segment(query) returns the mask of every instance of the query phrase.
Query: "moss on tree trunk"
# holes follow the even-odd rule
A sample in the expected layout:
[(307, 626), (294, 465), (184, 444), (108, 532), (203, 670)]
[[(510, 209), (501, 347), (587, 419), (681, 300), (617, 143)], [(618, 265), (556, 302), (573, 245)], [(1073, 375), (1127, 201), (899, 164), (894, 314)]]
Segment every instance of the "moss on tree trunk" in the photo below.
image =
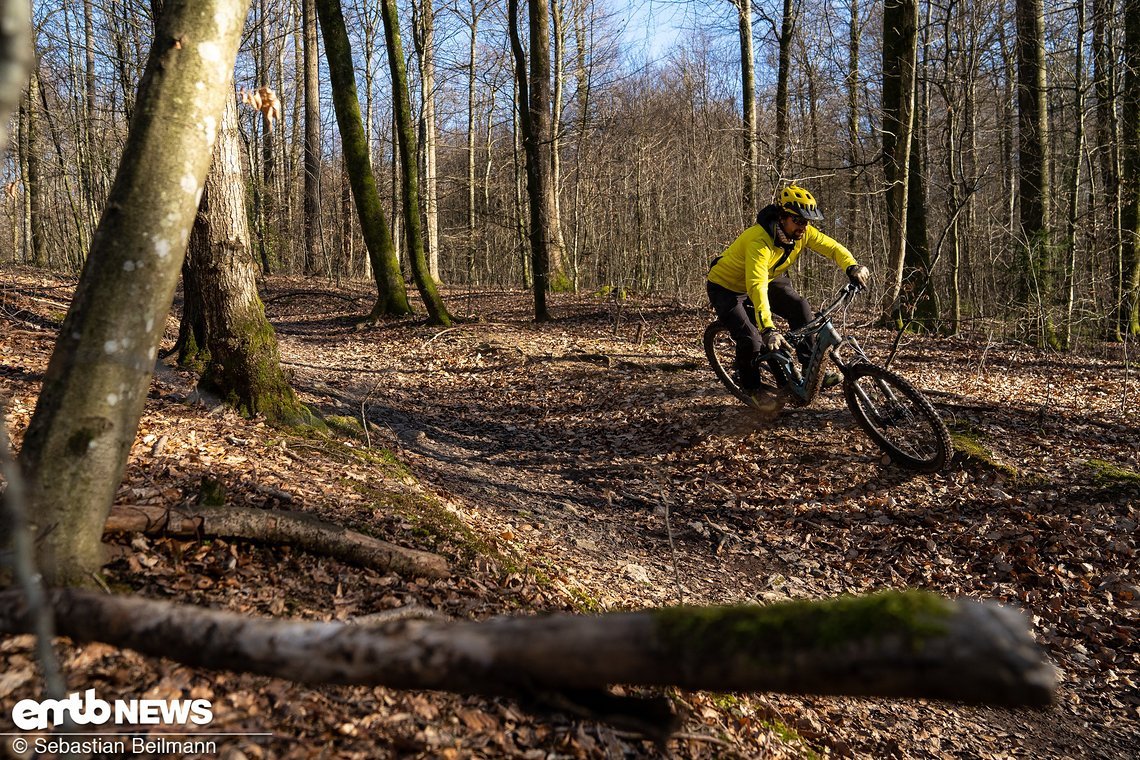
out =
[(256, 289), (256, 274), (244, 201), (245, 187), (236, 105), (232, 98), (226, 103), (213, 161), (190, 242), (186, 300), (187, 313), (200, 312), (204, 328), (206, 349), (201, 382), (245, 415), (261, 414), (271, 422), (290, 425), (309, 423), (313, 416), (299, 403), (281, 368), (277, 339)]

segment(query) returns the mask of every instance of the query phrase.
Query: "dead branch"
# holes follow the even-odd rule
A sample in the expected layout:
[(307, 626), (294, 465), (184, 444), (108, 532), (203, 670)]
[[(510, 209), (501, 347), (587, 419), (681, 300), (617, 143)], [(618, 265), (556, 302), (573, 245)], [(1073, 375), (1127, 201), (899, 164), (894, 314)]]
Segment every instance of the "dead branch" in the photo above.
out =
[[(483, 621), (398, 620), (378, 627), (336, 623), (281, 621), (143, 599), (110, 596), (65, 588), (50, 593), (60, 632), (79, 642), (98, 641), (194, 666), (253, 673), (308, 683), (348, 684), (509, 696), (636, 729), (660, 739), (672, 731), (673, 719), (661, 702), (619, 697), (604, 691), (608, 685), (680, 686), (685, 689), (939, 699), (1013, 706), (1050, 704), (1057, 674), (1034, 643), (1020, 614), (991, 602), (946, 599), (921, 592), (887, 592), (867, 597), (735, 607), (682, 607), (591, 616), (562, 614)], [(0, 633), (23, 633), (34, 627), (32, 618), (19, 592), (0, 592)]]
[(451, 575), (445, 559), (436, 554), (407, 548), (355, 532), (300, 512), (238, 508), (198, 508), (182, 511), (153, 506), (115, 505), (104, 528), (105, 533), (141, 533), (162, 535), (237, 538), (272, 544), (286, 544), (314, 553), (362, 566), (403, 575), (442, 578)]

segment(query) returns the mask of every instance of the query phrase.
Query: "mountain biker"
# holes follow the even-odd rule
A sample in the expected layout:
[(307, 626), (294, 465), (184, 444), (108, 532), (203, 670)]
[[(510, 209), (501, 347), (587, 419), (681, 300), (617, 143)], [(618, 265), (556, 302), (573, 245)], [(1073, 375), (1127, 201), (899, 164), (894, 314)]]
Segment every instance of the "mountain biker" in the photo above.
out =
[[(742, 390), (752, 395), (761, 386), (760, 369), (754, 358), (761, 353), (787, 348), (789, 344), (773, 324), (773, 313), (786, 319), (793, 331), (809, 322), (813, 315), (812, 306), (795, 289), (787, 273), (805, 247), (829, 258), (845, 271), (851, 282), (866, 288), (870, 271), (858, 263), (849, 250), (811, 225), (824, 219), (812, 194), (798, 185), (788, 185), (780, 194), (779, 202), (767, 206), (758, 213), (756, 224), (748, 228), (713, 262), (708, 275), (707, 289), (711, 305), (736, 341), (736, 368)], [(796, 350), (801, 364), (806, 366), (811, 354), (811, 345), (797, 345)], [(840, 383), (839, 374), (829, 372), (823, 379), (824, 388)], [(751, 300), (752, 314), (746, 307), (746, 300)]]

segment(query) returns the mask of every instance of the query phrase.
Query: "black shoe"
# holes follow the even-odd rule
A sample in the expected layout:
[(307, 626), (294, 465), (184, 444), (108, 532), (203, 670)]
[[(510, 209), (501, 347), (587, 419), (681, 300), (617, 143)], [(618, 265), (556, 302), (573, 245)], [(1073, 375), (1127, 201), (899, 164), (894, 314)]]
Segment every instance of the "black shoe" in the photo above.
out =
[(836, 372), (827, 372), (822, 380), (821, 389), (828, 389), (841, 384), (842, 378), (840, 374)]

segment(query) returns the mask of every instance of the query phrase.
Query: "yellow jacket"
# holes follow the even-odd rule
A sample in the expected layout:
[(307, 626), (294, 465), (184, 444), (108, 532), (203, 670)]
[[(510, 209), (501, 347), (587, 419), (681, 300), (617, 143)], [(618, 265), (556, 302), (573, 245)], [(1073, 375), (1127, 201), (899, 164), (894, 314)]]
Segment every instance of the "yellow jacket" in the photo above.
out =
[(767, 230), (759, 223), (746, 230), (729, 246), (709, 272), (708, 280), (733, 292), (747, 293), (755, 308), (758, 326), (762, 330), (773, 326), (768, 294), (768, 283), (790, 268), (804, 248), (809, 248), (829, 258), (844, 269), (857, 263), (851, 252), (841, 244), (809, 224), (804, 233), (786, 257), (784, 249), (773, 241)]

